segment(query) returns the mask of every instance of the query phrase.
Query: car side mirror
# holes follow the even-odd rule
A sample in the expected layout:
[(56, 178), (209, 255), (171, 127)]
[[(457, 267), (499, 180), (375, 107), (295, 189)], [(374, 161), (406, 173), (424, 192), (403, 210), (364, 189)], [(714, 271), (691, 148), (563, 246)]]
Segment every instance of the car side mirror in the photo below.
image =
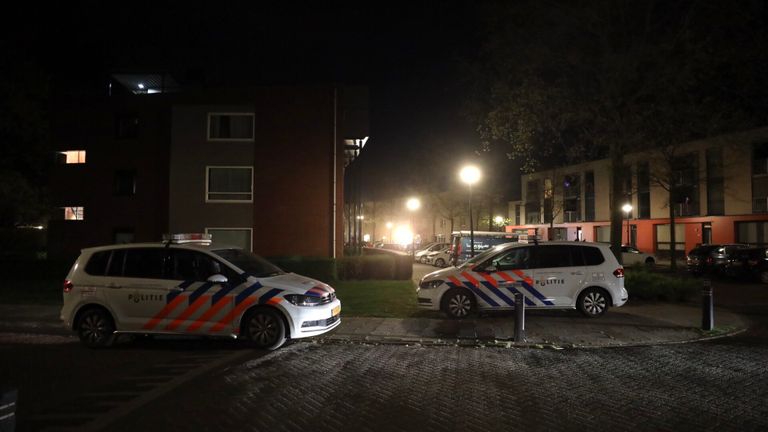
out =
[(207, 280), (207, 282), (218, 283), (227, 283), (228, 281), (227, 277), (221, 274), (215, 274), (210, 276)]

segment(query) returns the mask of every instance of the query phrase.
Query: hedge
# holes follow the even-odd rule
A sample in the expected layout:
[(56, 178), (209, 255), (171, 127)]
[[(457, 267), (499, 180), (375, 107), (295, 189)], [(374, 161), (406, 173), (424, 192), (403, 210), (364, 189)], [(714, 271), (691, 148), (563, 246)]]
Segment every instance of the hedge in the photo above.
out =
[(625, 276), (625, 287), (629, 293), (630, 299), (636, 299), (658, 301), (671, 301), (682, 302), (693, 298), (701, 289), (700, 283), (695, 280), (675, 275), (652, 272), (641, 267), (632, 267), (627, 269)]

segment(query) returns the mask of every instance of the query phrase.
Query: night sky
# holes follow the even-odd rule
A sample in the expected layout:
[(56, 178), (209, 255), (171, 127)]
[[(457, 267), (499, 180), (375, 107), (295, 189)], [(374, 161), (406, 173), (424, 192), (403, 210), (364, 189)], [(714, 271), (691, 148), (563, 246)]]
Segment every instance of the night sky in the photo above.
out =
[(477, 48), (476, 10), (470, 2), (427, 1), (410, 3), (340, 4), (325, 2), (281, 2), (279, 7), (259, 2), (132, 2), (108, 7), (98, 2), (58, 4), (51, 6), (13, 10), (7, 14), (2, 47), (8, 62), (29, 62), (51, 77), (54, 92), (98, 88), (111, 70), (144, 71), (167, 70), (180, 82), (202, 82), (209, 86), (255, 84), (361, 84), (370, 87), (371, 139), (359, 163), (370, 186), (367, 191), (380, 197), (409, 187), (425, 169), (438, 167), (448, 181), (455, 181), (455, 171), (462, 160), (470, 160), (479, 141), (461, 109), (468, 92), (462, 78), (460, 59)]

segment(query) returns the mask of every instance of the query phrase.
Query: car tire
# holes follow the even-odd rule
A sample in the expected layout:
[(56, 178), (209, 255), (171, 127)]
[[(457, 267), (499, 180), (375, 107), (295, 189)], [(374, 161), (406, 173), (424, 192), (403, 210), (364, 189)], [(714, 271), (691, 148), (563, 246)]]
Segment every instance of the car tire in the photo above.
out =
[(645, 260), (645, 266), (651, 268), (655, 266), (655, 261), (653, 258), (649, 257)]
[(286, 327), (282, 317), (278, 311), (270, 308), (261, 308), (250, 311), (244, 318), (241, 328), (241, 336), (252, 343), (258, 348), (268, 350), (275, 350), (282, 346), (286, 340)]
[(589, 318), (596, 318), (605, 314), (609, 307), (610, 302), (608, 294), (602, 288), (592, 287), (583, 291), (579, 296), (577, 302), (577, 307), (582, 314)]
[(440, 267), (445, 267), (445, 260), (441, 258), (439, 258), (435, 260), (435, 266)]
[(456, 319), (461, 319), (465, 318), (474, 312), (476, 308), (476, 303), (473, 295), (467, 290), (458, 288), (454, 288), (447, 291), (443, 296), (441, 300), (441, 309), (449, 318)]
[(427, 258), (423, 256), (421, 258), (420, 256), (419, 262), (422, 264), (427, 264)]
[(100, 308), (92, 308), (83, 311), (78, 319), (77, 330), (78, 335), (81, 342), (90, 348), (106, 348), (113, 344), (115, 337), (115, 328), (114, 321), (110, 314), (105, 310)]

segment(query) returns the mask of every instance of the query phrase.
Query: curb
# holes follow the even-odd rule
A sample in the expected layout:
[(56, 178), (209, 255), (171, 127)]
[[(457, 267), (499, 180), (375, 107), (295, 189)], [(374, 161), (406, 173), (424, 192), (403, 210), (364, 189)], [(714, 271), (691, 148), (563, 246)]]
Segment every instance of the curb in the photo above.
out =
[[(334, 335), (306, 341), (298, 340), (300, 342), (323, 344), (399, 345), (410, 346), (453, 346), (479, 348), (511, 348), (564, 350), (568, 349), (583, 350), (610, 348), (624, 348), (657, 346), (678, 345), (711, 341), (736, 336), (747, 331), (749, 327), (730, 330), (720, 334), (691, 339), (675, 341), (662, 341), (642, 343), (619, 343), (600, 345), (557, 344), (548, 342), (533, 343), (529, 342), (516, 342), (512, 340), (488, 340), (478, 339), (411, 337), (356, 335)], [(688, 328), (686, 330), (702, 331), (696, 328)]]

